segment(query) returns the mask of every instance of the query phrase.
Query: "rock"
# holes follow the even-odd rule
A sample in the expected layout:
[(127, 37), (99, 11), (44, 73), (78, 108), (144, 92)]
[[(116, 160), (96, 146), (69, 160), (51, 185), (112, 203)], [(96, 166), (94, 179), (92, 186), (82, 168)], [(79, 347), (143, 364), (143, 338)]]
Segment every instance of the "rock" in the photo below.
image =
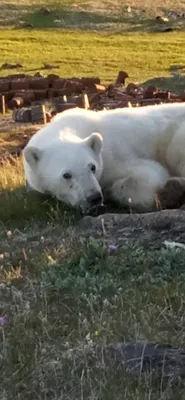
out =
[(47, 15), (51, 13), (50, 9), (45, 7), (42, 7), (39, 11), (40, 14)]
[(67, 358), (75, 358), (78, 362), (79, 368), (87, 367), (96, 364), (100, 365), (102, 364), (109, 368), (113, 368), (114, 372), (118, 369), (120, 369), (124, 372), (134, 375), (139, 375), (144, 372), (152, 373), (156, 377), (170, 378), (170, 381), (180, 377), (185, 378), (185, 349), (174, 348), (169, 345), (164, 345), (149, 343), (143, 343), (131, 341), (132, 342), (123, 342), (116, 344), (112, 344), (101, 346), (88, 346), (85, 348), (76, 348), (69, 353), (67, 352), (63, 355)]
[(184, 228), (185, 224), (185, 213), (182, 208), (178, 210), (165, 210), (148, 213), (143, 213), (139, 214), (133, 213), (128, 214), (112, 213), (106, 213), (97, 217), (87, 216), (83, 217), (77, 226), (76, 233), (79, 237), (79, 232), (82, 237), (86, 237), (90, 236), (96, 238), (103, 238), (107, 240), (107, 242), (125, 244), (129, 242), (139, 245), (155, 248), (161, 248), (166, 240), (176, 241), (185, 243), (185, 232)]

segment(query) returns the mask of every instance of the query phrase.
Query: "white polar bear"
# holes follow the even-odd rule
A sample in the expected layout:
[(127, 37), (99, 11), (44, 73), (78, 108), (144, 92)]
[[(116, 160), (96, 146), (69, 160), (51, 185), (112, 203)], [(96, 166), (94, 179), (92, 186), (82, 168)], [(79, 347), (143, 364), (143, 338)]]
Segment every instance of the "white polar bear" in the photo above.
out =
[(82, 109), (71, 109), (57, 115), (53, 120), (34, 135), (30, 140), (24, 150), (23, 157), (26, 181), (31, 188), (42, 193), (48, 192), (60, 200), (73, 206), (81, 208), (84, 212), (92, 206), (102, 203), (103, 195), (127, 205), (130, 200), (134, 208), (141, 207), (146, 211), (153, 210), (156, 193), (165, 186), (170, 177), (185, 177), (185, 104), (179, 103), (134, 108), (127, 108), (98, 112)]

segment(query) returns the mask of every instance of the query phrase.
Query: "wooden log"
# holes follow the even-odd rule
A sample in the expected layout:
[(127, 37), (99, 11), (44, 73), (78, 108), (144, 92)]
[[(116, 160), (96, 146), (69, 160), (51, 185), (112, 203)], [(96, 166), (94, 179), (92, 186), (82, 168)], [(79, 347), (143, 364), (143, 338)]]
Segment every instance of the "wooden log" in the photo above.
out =
[(1, 111), (4, 116), (6, 113), (6, 108), (5, 97), (3, 94), (1, 97)]

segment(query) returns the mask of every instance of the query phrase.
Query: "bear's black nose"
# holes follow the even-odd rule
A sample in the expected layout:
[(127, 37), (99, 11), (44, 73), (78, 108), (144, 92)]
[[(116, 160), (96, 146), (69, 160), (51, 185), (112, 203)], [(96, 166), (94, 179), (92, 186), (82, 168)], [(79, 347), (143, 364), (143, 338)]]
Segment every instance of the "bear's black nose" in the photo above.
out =
[(99, 192), (97, 192), (92, 195), (88, 197), (87, 198), (88, 204), (89, 202), (90, 206), (94, 206), (97, 205), (102, 204), (103, 199), (101, 193)]

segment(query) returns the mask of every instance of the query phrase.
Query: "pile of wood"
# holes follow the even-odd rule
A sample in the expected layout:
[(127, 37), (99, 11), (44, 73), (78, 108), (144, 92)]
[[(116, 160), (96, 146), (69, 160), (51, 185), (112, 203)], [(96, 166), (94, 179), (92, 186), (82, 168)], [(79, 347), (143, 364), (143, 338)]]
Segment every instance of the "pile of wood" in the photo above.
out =
[[(63, 111), (67, 109), (77, 107), (88, 108), (93, 110), (112, 109), (132, 106), (141, 106), (153, 104), (157, 104), (171, 102), (185, 102), (185, 91), (179, 94), (166, 90), (161, 90), (153, 86), (143, 87), (138, 84), (133, 83), (125, 84), (125, 80), (129, 77), (126, 71), (120, 71), (114, 83), (102, 83), (99, 77), (80, 77), (62, 78), (57, 75), (51, 74), (45, 77), (37, 73), (35, 77), (22, 74), (10, 75), (0, 79), (0, 97), (2, 100), (0, 103), (1, 111), (8, 109), (15, 110), (30, 107), (30, 113), (27, 111), (30, 121), (31, 108), (36, 105), (42, 105), (48, 103), (52, 105), (53, 110), (53, 114)], [(14, 115), (19, 115), (14, 112)]]
[(58, 75), (51, 74), (46, 77), (40, 76), (39, 72), (36, 76), (32, 77), (22, 74), (9, 75), (5, 77), (0, 78), (0, 97), (4, 96), (4, 100), (7, 108), (12, 110), (15, 108), (19, 108), (24, 106), (28, 106), (35, 102), (42, 102), (46, 100), (51, 100), (55, 98), (63, 97), (64, 95), (68, 96), (81, 94), (86, 91), (91, 91), (96, 90), (96, 85), (100, 85), (100, 79), (97, 77), (87, 77), (77, 78), (73, 77), (68, 79), (59, 77)]

